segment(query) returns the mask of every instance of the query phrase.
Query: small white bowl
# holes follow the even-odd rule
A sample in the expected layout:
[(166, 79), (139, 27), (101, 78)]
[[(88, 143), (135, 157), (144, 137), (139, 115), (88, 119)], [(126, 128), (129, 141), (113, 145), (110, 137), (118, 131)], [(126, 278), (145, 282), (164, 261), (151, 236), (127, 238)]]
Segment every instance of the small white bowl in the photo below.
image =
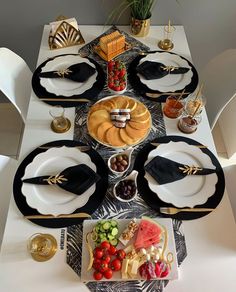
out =
[[(124, 202), (129, 202), (133, 200), (137, 195), (138, 191), (137, 186), (137, 180), (138, 172), (135, 170), (133, 170), (130, 174), (123, 179), (122, 179), (114, 185), (113, 190), (114, 195), (119, 201)], [(116, 192), (116, 188), (121, 181), (125, 181), (123, 180), (133, 180), (135, 183), (136, 190), (134, 194), (131, 198), (127, 200), (122, 198), (118, 196)]]
[[(131, 156), (134, 149), (132, 148), (130, 148), (126, 150), (115, 154), (111, 156), (108, 160), (108, 167), (110, 171), (114, 174), (118, 176), (121, 176), (125, 174), (129, 168), (131, 163)], [(123, 171), (122, 172), (113, 170), (111, 167), (111, 162), (112, 158), (116, 157), (117, 156), (119, 155), (127, 155), (128, 157), (128, 163), (127, 168)]]

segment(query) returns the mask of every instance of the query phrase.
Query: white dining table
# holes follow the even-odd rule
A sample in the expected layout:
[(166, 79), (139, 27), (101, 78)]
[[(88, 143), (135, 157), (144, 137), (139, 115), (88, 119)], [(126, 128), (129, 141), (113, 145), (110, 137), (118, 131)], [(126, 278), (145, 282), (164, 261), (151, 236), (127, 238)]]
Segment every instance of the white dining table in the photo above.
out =
[[(81, 282), (79, 277), (66, 262), (66, 242), (61, 239), (65, 228), (52, 229), (39, 226), (25, 219), (18, 209), (12, 195), (2, 245), (0, 259), (0, 291), (5, 292), (17, 291), (22, 292), (39, 292), (58, 291), (76, 292), (88, 291), (87, 287)], [(179, 280), (170, 281), (164, 291), (169, 292), (231, 292), (236, 291), (236, 226), (228, 196), (226, 190), (222, 200), (214, 211), (202, 218), (183, 222), (183, 231), (185, 236), (187, 251), (187, 256), (179, 268)], [(34, 149), (40, 145), (51, 141), (65, 139), (73, 140), (75, 108), (66, 108), (65, 113), (72, 123), (72, 127), (68, 132), (61, 134), (54, 133), (50, 128), (51, 117), (49, 113), (51, 106), (39, 100), (32, 90), (22, 143), (19, 163)], [(27, 239), (33, 234), (39, 232), (52, 234), (60, 244), (57, 252), (51, 260), (39, 263), (33, 260), (27, 250)], [(174, 135), (185, 136), (196, 140), (205, 145), (216, 155), (216, 151), (205, 109), (202, 115), (202, 121), (195, 133), (185, 135), (178, 130), (175, 120), (164, 118), (167, 135)], [(38, 58), (37, 66), (48, 58), (65, 53), (78, 53), (78, 49), (83, 45), (54, 50), (49, 50), (48, 44), (49, 26), (45, 24)], [(194, 63), (191, 56), (187, 40), (183, 26), (176, 26), (174, 37), (174, 52), (183, 56)], [(138, 39), (149, 46), (151, 50), (156, 50), (158, 41), (162, 38), (163, 26), (151, 26), (149, 36)], [(107, 28), (103, 26), (90, 26), (80, 25), (79, 27), (86, 43), (91, 41), (104, 32)], [(124, 31), (129, 33), (129, 26), (118, 26)]]

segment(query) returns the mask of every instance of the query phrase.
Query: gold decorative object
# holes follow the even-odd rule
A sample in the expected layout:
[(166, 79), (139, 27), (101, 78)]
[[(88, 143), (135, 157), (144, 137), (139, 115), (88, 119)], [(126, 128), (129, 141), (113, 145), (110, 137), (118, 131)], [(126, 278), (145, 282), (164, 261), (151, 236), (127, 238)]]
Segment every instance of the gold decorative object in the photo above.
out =
[(131, 20), (131, 30), (132, 34), (138, 37), (144, 37), (148, 35), (150, 27), (150, 18), (143, 20), (135, 19), (137, 18), (132, 17)]
[(64, 181), (68, 181), (68, 179), (64, 177), (64, 175), (57, 174), (56, 176), (51, 176), (48, 178), (43, 180), (46, 181), (47, 181), (49, 185), (57, 184), (58, 183), (60, 184)]
[(173, 34), (175, 30), (175, 28), (171, 23), (169, 19), (168, 25), (164, 26), (164, 38), (158, 42), (158, 47), (162, 49), (162, 50), (171, 51), (169, 50), (173, 49), (174, 45), (172, 41), (173, 39)]
[(187, 173), (187, 175), (193, 175), (197, 173), (197, 171), (201, 171), (203, 169), (201, 168), (196, 166), (192, 166), (184, 165), (184, 167), (179, 167), (179, 168), (183, 173)]
[(48, 234), (38, 233), (34, 233), (29, 239), (27, 245), (28, 250), (35, 261), (37, 261), (41, 262), (46, 261), (52, 258), (55, 254), (57, 250), (57, 242), (55, 238), (52, 235)]
[(76, 29), (73, 25), (69, 23), (69, 20), (68, 20), (62, 16), (59, 17), (60, 21), (55, 31), (53, 27), (52, 28), (50, 32), (48, 41), (50, 49), (57, 49), (71, 46), (78, 45), (85, 43), (85, 42), (81, 33), (79, 29)]

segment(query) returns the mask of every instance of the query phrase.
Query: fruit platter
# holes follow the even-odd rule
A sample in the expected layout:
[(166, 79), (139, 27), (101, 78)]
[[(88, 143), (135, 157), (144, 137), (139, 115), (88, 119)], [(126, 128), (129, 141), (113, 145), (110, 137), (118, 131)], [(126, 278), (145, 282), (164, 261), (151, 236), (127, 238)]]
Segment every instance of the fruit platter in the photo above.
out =
[(85, 220), (83, 224), (82, 266), (81, 277), (81, 281), (124, 281), (141, 280), (178, 279), (178, 270), (176, 253), (174, 237), (173, 233), (172, 220), (168, 218), (161, 218), (155, 219), (144, 216), (140, 219), (116, 219), (94, 220)]

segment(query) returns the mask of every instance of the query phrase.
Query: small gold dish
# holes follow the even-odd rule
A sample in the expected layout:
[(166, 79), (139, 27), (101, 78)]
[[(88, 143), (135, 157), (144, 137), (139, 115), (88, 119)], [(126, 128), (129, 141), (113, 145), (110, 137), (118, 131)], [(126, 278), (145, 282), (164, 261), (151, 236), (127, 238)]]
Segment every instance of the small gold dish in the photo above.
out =
[(50, 259), (54, 256), (57, 250), (57, 242), (54, 236), (53, 236), (49, 234), (38, 233), (34, 233), (29, 239), (27, 245), (28, 250), (34, 260), (40, 262), (48, 261)]

